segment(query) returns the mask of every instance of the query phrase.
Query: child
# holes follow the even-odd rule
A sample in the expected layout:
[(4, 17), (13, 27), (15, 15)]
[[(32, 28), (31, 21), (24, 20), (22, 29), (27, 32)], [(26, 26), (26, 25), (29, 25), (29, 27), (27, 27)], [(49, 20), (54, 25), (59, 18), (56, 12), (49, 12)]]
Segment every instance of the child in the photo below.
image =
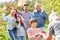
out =
[[(37, 24), (37, 20), (35, 18), (31, 20), (30, 19), (29, 23), (31, 27), (31, 28), (28, 29), (27, 32), (29, 40), (42, 40), (42, 35), (39, 35), (43, 32), (39, 29), (41, 28), (36, 28)], [(45, 33), (44, 32), (44, 34), (45, 34)]]
[(19, 15), (17, 19), (18, 21), (16, 28), (17, 26), (17, 36), (18, 40), (26, 40), (26, 38), (25, 27), (23, 21)]

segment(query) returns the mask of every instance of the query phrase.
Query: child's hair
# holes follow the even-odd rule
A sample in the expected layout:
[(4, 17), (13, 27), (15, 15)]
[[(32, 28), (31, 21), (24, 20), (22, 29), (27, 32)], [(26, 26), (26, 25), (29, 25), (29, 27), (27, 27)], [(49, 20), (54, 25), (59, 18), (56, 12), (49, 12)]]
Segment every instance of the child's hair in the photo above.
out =
[(20, 22), (21, 26), (24, 26), (24, 24), (22, 20), (21, 16), (17, 16), (20, 18)]
[(26, 29), (24, 23), (21, 17), (22, 16), (18, 16), (20, 19), (20, 23), (23, 28), (24, 26), (25, 31)]
[(30, 18), (29, 23), (30, 25), (35, 22), (37, 23), (37, 19), (35, 18), (31, 19)]

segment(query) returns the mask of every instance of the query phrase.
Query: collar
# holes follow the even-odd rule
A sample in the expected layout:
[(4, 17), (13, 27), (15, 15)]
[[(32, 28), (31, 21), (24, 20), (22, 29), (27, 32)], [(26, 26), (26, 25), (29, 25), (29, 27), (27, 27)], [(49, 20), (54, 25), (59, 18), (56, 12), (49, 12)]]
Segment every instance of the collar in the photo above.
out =
[(25, 15), (26, 13), (29, 14), (29, 11), (27, 12), (24, 11)]
[(41, 10), (36, 12), (39, 12), (37, 13), (41, 12)]

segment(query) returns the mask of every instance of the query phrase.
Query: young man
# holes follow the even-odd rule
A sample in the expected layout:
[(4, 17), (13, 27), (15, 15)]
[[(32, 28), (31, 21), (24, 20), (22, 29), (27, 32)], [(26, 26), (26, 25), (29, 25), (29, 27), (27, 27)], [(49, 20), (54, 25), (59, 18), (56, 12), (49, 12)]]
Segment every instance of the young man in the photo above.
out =
[(29, 27), (30, 29), (29, 20), (30, 20), (32, 15), (31, 14), (31, 13), (28, 8), (28, 4), (24, 4), (24, 11), (20, 12), (19, 14), (23, 17), (24, 21), (24, 22), (26, 25), (27, 30)]

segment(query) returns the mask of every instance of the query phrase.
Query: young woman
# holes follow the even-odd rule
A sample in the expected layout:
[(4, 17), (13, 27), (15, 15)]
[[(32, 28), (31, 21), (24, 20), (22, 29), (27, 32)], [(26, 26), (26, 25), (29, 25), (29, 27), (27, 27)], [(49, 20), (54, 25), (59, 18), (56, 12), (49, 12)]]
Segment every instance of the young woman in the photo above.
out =
[(14, 28), (15, 28), (16, 24), (16, 17), (15, 19), (16, 10), (11, 10), (11, 11), (10, 15), (6, 16), (6, 10), (5, 10), (2, 16), (3, 20), (7, 20), (8, 23), (7, 26), (8, 31), (11, 38), (11, 40), (16, 40), (16, 32)]

